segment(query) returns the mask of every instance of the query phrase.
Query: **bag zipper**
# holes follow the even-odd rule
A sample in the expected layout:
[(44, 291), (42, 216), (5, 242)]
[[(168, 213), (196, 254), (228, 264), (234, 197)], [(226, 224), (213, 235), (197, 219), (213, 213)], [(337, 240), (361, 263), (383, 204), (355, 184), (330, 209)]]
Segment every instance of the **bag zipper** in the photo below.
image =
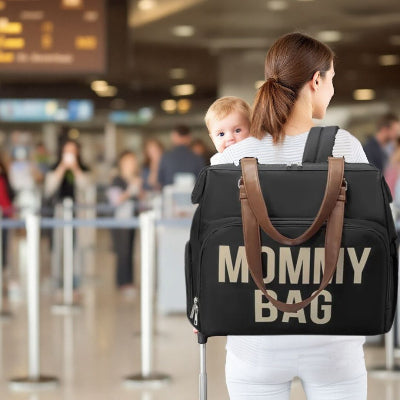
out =
[(193, 304), (190, 315), (190, 319), (192, 319), (195, 326), (199, 325), (198, 324), (198, 310), (199, 312), (198, 298), (196, 297), (194, 297), (193, 302)]
[(233, 226), (239, 226), (240, 222), (238, 221), (234, 222), (228, 223), (213, 229), (206, 237), (203, 242), (199, 252), (200, 256), (199, 257), (199, 262), (196, 283), (196, 287), (197, 285), (195, 296), (193, 299), (193, 303), (191, 311), (189, 318), (192, 320), (194, 325), (198, 327), (198, 317), (200, 309), (199, 304), (200, 282), (201, 269), (201, 265), (203, 250), (210, 237), (216, 232), (221, 229), (227, 228)]

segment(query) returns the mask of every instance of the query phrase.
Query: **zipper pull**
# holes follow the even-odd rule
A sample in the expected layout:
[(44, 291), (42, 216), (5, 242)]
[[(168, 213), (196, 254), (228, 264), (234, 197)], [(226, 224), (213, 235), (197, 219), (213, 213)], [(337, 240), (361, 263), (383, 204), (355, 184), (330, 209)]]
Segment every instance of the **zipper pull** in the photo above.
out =
[(194, 299), (194, 303), (191, 310), (190, 319), (192, 319), (194, 318), (193, 322), (196, 327), (198, 323), (198, 312), (199, 308), (198, 303), (198, 299), (196, 296)]

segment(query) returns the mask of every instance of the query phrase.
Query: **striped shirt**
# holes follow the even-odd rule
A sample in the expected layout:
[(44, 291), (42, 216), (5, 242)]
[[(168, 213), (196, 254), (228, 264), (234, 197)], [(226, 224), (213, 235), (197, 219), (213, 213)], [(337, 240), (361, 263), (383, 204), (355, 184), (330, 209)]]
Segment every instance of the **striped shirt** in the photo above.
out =
[[(227, 163), (234, 163), (238, 166), (240, 158), (247, 157), (257, 157), (260, 164), (301, 164), (305, 145), (309, 132), (304, 133), (292, 136), (286, 135), (282, 143), (274, 146), (271, 135), (267, 135), (261, 140), (251, 137), (227, 147), (222, 153), (218, 153), (211, 157), (211, 165)], [(333, 157), (344, 157), (346, 162), (353, 163), (368, 163), (368, 161), (361, 144), (358, 139), (353, 136), (346, 130), (339, 129), (336, 136), (333, 151)]]
[[(293, 348), (305, 348), (330, 345), (347, 346), (354, 348), (362, 346), (365, 340), (364, 336), (303, 335), (270, 335), (268, 336), (228, 336), (227, 343), (227, 349), (238, 357), (250, 364), (261, 357), (269, 357), (274, 350), (281, 351)], [(251, 137), (228, 147), (221, 153), (215, 154), (210, 160), (212, 165), (234, 162), (237, 166), (242, 157), (256, 157), (261, 164), (301, 164), (305, 145), (309, 131), (295, 136), (286, 135), (283, 142), (277, 145), (272, 144), (272, 135), (267, 135), (261, 140)], [(345, 130), (341, 129), (337, 133), (333, 149), (333, 157), (344, 157), (346, 162), (353, 163), (369, 163), (359, 140)]]

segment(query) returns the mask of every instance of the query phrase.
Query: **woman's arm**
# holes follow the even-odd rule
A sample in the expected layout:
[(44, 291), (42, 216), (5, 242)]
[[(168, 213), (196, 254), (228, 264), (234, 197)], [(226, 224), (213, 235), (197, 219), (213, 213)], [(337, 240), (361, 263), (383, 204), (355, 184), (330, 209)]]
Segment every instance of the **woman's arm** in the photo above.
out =
[(54, 195), (60, 186), (66, 171), (66, 170), (65, 166), (61, 163), (60, 163), (55, 170), (50, 171), (46, 174), (44, 184), (44, 196), (48, 198)]
[(79, 190), (83, 190), (90, 185), (91, 185), (92, 181), (91, 173), (86, 171), (84, 171), (79, 168), (80, 169), (74, 169), (73, 171), (75, 179), (75, 183), (76, 185)]

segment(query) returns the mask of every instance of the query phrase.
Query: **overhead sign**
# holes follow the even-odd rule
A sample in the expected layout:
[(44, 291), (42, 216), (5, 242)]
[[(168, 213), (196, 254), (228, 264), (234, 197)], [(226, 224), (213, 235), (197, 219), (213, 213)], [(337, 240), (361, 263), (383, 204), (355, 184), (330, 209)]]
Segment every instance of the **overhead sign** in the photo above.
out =
[(85, 121), (91, 120), (94, 111), (93, 102), (89, 100), (67, 100), (45, 99), (0, 99), (0, 121), (9, 122), (62, 122)]
[(22, 72), (49, 74), (62, 73), (84, 74), (89, 73), (104, 73), (106, 68), (105, 51), (105, 0), (0, 0), (0, 73), (5, 72), (15, 73)]
[(154, 115), (154, 110), (148, 107), (144, 107), (135, 112), (133, 111), (129, 111), (121, 110), (113, 111), (109, 113), (109, 120), (115, 124), (126, 125), (144, 125), (148, 123), (153, 119)]

